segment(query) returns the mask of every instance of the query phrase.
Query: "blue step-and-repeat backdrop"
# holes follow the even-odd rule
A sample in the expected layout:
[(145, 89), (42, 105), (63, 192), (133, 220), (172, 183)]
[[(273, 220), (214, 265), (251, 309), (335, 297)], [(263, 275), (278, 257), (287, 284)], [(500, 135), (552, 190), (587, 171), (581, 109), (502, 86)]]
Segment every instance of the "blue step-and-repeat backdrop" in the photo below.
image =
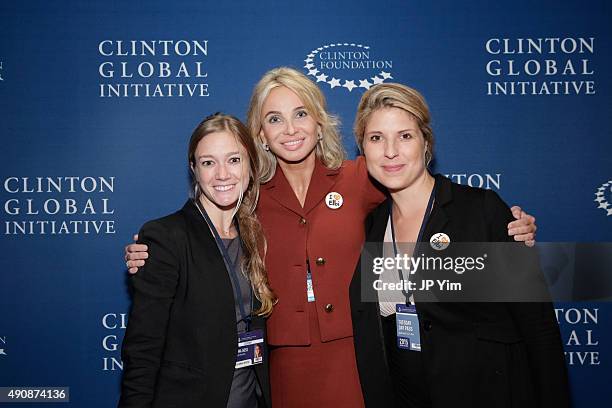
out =
[[(357, 1), (138, 1), (87, 2), (5, 1), (0, 4), (1, 219), (0, 226), (0, 386), (70, 386), (70, 405), (78, 407), (110, 407), (117, 403), (122, 367), (120, 349), (130, 303), (122, 254), (124, 245), (145, 221), (179, 209), (188, 194), (187, 142), (193, 128), (204, 117), (219, 110), (244, 118), (252, 87), (266, 70), (282, 65), (298, 68), (319, 85), (328, 99), (330, 110), (341, 116), (343, 139), (352, 158), (357, 153), (351, 130), (358, 99), (373, 84), (395, 80), (420, 89), (430, 103), (436, 137), (436, 170), (461, 183), (495, 189), (510, 204), (519, 204), (537, 217), (539, 241), (612, 242), (611, 75), (612, 10), (608, 1)], [(609, 407), (612, 400), (612, 306), (607, 303), (557, 303), (575, 407)]]

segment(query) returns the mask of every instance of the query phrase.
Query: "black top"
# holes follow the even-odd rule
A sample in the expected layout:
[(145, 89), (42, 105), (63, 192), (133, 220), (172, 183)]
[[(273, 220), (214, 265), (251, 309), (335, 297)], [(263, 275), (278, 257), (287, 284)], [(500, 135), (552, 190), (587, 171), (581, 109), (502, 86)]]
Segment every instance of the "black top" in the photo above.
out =
[[(230, 392), (227, 408), (257, 408), (257, 394), (261, 395), (261, 390), (258, 383), (253, 365), (252, 366), (235, 369)], [(237, 328), (238, 334), (247, 331), (247, 324), (242, 317), (238, 301), (242, 301), (247, 315), (251, 315), (251, 306), (252, 294), (250, 282), (245, 276), (240, 269), (242, 257), (242, 249), (240, 243), (240, 239), (236, 238), (230, 239), (222, 239), (233, 265), (237, 267), (236, 276), (238, 279), (241, 296), (241, 300), (235, 300), (235, 305)], [(228, 273), (234, 287), (238, 285), (233, 281), (232, 275)]]
[[(231, 260), (236, 267), (236, 275), (238, 278), (241, 295), (241, 300), (247, 315), (250, 315), (252, 310), (252, 291), (250, 282), (240, 268), (242, 257), (242, 248), (240, 244), (240, 239), (236, 238), (230, 239), (222, 239), (226, 247)], [(242, 318), (239, 305), (238, 300), (235, 300), (236, 317), (237, 325), (237, 329), (239, 333), (247, 332), (247, 323)], [(236, 287), (236, 283), (232, 280), (232, 275), (228, 273), (233, 286)]]
[[(416, 299), (422, 346), (421, 356), (423, 364), (419, 373), (422, 383), (409, 385), (423, 387), (417, 393), (430, 396), (432, 407), (568, 407), (570, 403), (568, 381), (560, 334), (552, 303), (419, 303)], [(496, 242), (513, 241), (507, 234), (507, 223), (513, 220), (510, 210), (495, 192), (456, 184), (441, 175), (436, 175), (437, 188), (434, 208), (421, 240), (428, 242), (433, 234), (444, 231), (454, 242)], [(350, 293), (356, 356), (366, 407), (389, 407), (388, 395), (393, 394), (388, 352), (385, 348), (383, 330), (377, 302), (361, 302), (362, 277), (359, 263), (350, 286)], [(389, 204), (385, 202), (372, 212), (366, 222), (367, 242), (383, 242), (389, 214)], [(526, 251), (535, 251), (517, 242)], [(364, 270), (372, 270), (370, 265), (365, 265)]]
[[(144, 267), (130, 278), (133, 289), (133, 302), (122, 348), (122, 355), (124, 366), (120, 407), (227, 407), (234, 374), (238, 336), (234, 293), (227, 269), (212, 233), (193, 202), (189, 200), (181, 210), (169, 216), (146, 223), (139, 232), (140, 242), (149, 245), (149, 258)], [(269, 389), (267, 360), (253, 368), (261, 385), (265, 401), (269, 401)], [(265, 319), (254, 317), (251, 329), (265, 329)], [(259, 308), (259, 303), (255, 298), (253, 308)]]

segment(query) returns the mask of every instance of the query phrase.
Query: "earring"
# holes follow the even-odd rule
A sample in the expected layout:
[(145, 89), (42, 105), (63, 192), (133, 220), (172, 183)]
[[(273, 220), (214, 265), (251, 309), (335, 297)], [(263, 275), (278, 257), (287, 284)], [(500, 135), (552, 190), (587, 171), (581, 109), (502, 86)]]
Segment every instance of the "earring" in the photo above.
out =
[(323, 137), (321, 133), (319, 133), (318, 136), (318, 141), (320, 141), (324, 138)]
[(270, 151), (269, 145), (267, 143), (263, 143), (265, 144), (262, 144), (264, 150), (266, 151)]
[(430, 152), (426, 150), (424, 156), (425, 163), (425, 167), (428, 168), (430, 163), (431, 163), (432, 157), (431, 153)]

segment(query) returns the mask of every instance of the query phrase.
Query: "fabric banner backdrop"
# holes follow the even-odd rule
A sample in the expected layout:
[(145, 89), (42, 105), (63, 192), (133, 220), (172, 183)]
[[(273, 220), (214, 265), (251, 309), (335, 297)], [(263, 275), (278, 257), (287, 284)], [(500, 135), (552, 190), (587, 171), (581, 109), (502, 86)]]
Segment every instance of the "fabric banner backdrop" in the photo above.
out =
[[(401, 82), (422, 91), (431, 107), (436, 143), (434, 170), (460, 183), (493, 189), (509, 204), (518, 204), (537, 217), (539, 242), (612, 242), (612, 135), (606, 124), (612, 116), (611, 5), (604, 0), (584, 1), (368, 1), (246, 2), (179, 1), (91, 2), (6, 1), (1, 4), (0, 43), (1, 176), (0, 387), (70, 387), (70, 405), (80, 407), (109, 407), (117, 404), (122, 365), (120, 353), (130, 302), (122, 251), (144, 222), (179, 209), (190, 191), (186, 158), (187, 142), (196, 123), (218, 110), (244, 118), (252, 88), (264, 72), (279, 65), (299, 68), (321, 87), (331, 108), (342, 119), (342, 138), (351, 158), (358, 154), (351, 130), (359, 98), (368, 87), (381, 82)], [(605, 302), (557, 303), (575, 407), (606, 407), (611, 401), (609, 382), (612, 375), (612, 306)], [(595, 282), (576, 275), (563, 285), (571, 292)]]

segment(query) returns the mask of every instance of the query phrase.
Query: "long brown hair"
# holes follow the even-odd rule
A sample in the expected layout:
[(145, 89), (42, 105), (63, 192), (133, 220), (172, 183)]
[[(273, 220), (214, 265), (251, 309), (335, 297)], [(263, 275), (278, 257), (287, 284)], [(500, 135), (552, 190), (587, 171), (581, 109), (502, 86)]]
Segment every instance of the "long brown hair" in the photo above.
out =
[[(214, 133), (226, 131), (234, 135), (239, 143), (244, 147), (248, 154), (250, 174), (249, 185), (237, 204), (236, 218), (238, 222), (243, 251), (241, 269), (250, 282), (256, 297), (260, 300), (261, 306), (258, 310), (254, 311), (257, 315), (266, 316), (270, 314), (277, 299), (268, 284), (268, 280), (262, 255), (266, 249), (266, 243), (262, 227), (255, 213), (255, 209), (258, 201), (260, 184), (258, 155), (254, 141), (245, 125), (238, 119), (231, 115), (220, 113), (215, 113), (202, 121), (195, 129), (190, 140), (188, 150), (188, 161), (191, 167), (195, 166), (195, 152), (198, 144), (205, 136)], [(201, 193), (192, 172), (192, 178), (194, 198), (198, 200)]]

